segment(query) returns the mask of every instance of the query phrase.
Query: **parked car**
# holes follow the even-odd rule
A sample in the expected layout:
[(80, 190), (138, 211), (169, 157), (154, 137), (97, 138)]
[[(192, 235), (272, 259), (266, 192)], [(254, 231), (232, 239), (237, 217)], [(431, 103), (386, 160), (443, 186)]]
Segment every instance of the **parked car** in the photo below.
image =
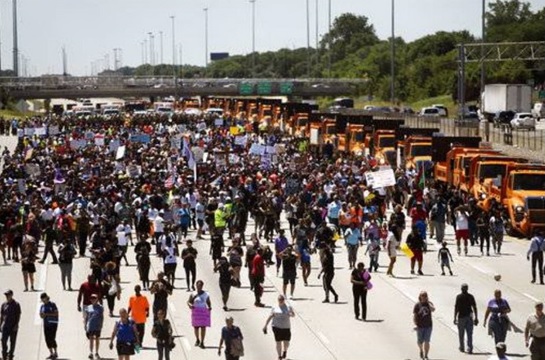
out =
[(440, 116), (444, 117), (448, 117), (448, 111), (447, 107), (442, 104), (434, 104), (430, 107), (436, 108), (440, 110)]
[(442, 116), (442, 112), (441, 109), (434, 107), (425, 107), (421, 109), (420, 114), (421, 116), (430, 117), (438, 117)]
[(511, 127), (515, 129), (519, 129), (526, 128), (530, 130), (535, 131), (536, 127), (536, 121), (532, 114), (533, 113), (517, 113), (511, 121)]
[(532, 113), (535, 118), (539, 121), (541, 118), (545, 118), (545, 103), (543, 102), (538, 102), (536, 103), (535, 103), (533, 108), (532, 109)]
[(501, 111), (495, 114), (494, 118), (493, 119), (494, 127), (500, 127), (503, 125), (510, 125), (511, 123), (516, 114), (516, 112), (509, 110), (507, 111)]

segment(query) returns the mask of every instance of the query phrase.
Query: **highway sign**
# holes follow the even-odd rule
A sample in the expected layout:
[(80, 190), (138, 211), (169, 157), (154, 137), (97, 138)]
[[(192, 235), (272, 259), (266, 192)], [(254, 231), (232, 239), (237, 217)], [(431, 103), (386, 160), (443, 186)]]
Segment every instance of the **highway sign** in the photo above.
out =
[(272, 92), (272, 83), (270, 82), (259, 82), (257, 86), (257, 94), (262, 95), (270, 95)]
[(293, 93), (293, 83), (291, 82), (287, 82), (283, 83), (280, 83), (279, 89), (280, 87), (280, 93), (284, 95), (289, 95)]
[(239, 91), (241, 95), (252, 95), (254, 91), (254, 88), (253, 84), (249, 83), (241, 83), (239, 87)]

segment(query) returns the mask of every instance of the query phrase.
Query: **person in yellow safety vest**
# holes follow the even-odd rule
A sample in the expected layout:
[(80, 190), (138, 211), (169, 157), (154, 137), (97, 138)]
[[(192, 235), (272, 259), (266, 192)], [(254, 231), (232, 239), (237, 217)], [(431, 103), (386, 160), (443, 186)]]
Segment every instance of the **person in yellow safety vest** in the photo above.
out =
[(227, 224), (227, 215), (225, 209), (225, 207), (223, 203), (219, 203), (218, 205), (218, 209), (214, 211), (214, 225), (216, 229), (216, 234), (222, 236), (224, 231)]

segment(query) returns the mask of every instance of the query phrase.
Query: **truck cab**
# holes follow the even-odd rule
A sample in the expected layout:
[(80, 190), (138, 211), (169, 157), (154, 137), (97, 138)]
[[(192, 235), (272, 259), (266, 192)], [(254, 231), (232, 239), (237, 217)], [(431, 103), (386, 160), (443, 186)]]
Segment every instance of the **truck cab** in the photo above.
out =
[(405, 140), (403, 152), (404, 150), (405, 169), (419, 169), (422, 165), (427, 171), (432, 165), (432, 153), (431, 138), (429, 137), (411, 136)]
[(503, 179), (501, 196), (505, 214), (509, 221), (507, 227), (508, 233), (525, 237), (530, 238), (536, 229), (545, 229), (545, 165), (535, 165), (523, 164), (512, 167), (505, 178)]
[(378, 161), (382, 161), (386, 164), (389, 164), (395, 166), (397, 161), (396, 144), (396, 137), (395, 130), (376, 130), (373, 137), (374, 152), (374, 156)]

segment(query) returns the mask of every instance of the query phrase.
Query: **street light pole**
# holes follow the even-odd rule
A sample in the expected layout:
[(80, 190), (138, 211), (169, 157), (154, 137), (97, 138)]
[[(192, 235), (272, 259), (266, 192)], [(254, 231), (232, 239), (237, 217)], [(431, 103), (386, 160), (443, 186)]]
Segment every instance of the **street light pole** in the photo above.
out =
[(328, 0), (328, 51), (328, 77), (331, 78), (331, 39), (332, 19), (332, 1)]
[(175, 35), (175, 16), (170, 16), (172, 28), (172, 66), (173, 70), (174, 92), (174, 105), (175, 107), (178, 99), (178, 93), (177, 88), (178, 86), (177, 81), (176, 60), (176, 56)]
[(163, 31), (161, 31), (159, 32), (160, 36), (160, 64), (164, 64), (163, 49)]
[(310, 40), (310, 9), (309, 0), (306, 0), (306, 16), (307, 36), (307, 65), (308, 69), (307, 70), (307, 75), (309, 79), (311, 76), (311, 61)]
[(17, 0), (13, 0), (13, 69), (15, 77), (19, 77), (19, 59), (18, 38), (18, 30), (17, 7)]
[[(481, 45), (481, 69), (480, 86), (481, 102), (483, 97), (482, 95), (484, 91), (485, 87), (485, 76), (486, 78), (485, 70), (484, 53), (484, 46)], [(481, 43), (485, 43), (486, 31), (486, 0), (482, 0), (482, 7), (481, 26), (482, 36)], [(485, 109), (481, 105), (481, 112)]]
[(205, 74), (208, 67), (208, 8), (204, 8), (203, 10), (205, 14)]
[(391, 104), (394, 105), (395, 103), (395, 0), (391, 0), (391, 32), (392, 30), (391, 39)]
[(255, 43), (256, 36), (255, 38), (256, 30), (255, 25), (256, 9), (255, 4), (256, 6), (256, 0), (249, 0), (252, 5), (252, 75), (255, 79), (256, 75), (256, 41)]

